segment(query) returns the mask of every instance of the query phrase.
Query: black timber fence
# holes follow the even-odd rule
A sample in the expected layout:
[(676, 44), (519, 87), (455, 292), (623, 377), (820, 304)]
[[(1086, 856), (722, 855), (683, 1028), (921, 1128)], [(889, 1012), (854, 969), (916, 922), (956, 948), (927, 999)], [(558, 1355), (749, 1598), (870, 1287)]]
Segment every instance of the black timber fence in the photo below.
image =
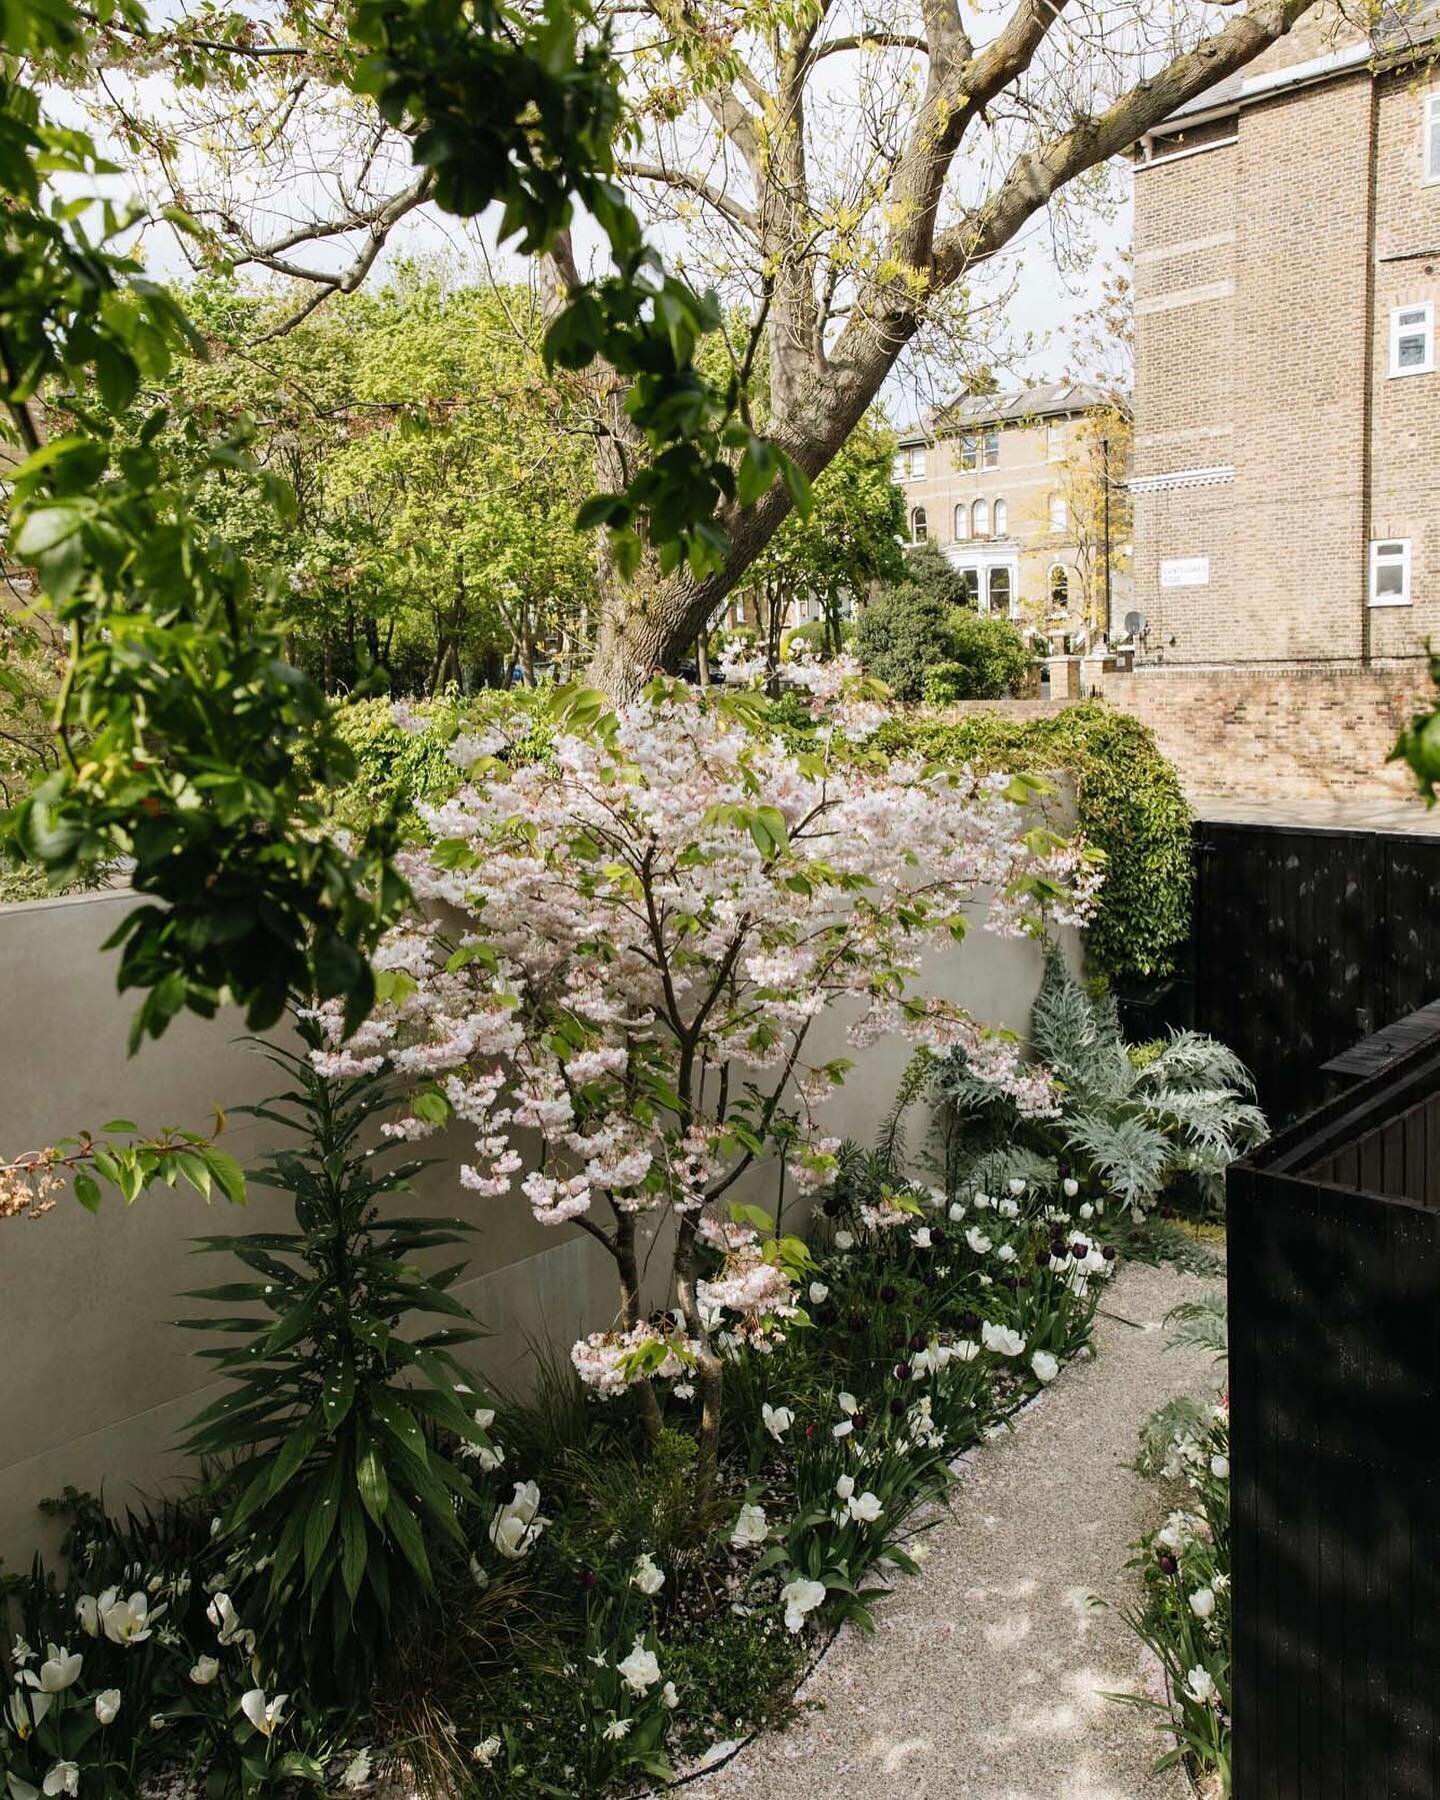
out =
[(1228, 1184), (1233, 1600), (1233, 1751), (1235, 1800), (1433, 1800), (1440, 1795), (1440, 1048), (1433, 1039), (1329, 1102), (1230, 1170)]
[(1440, 835), (1280, 824), (1262, 825), (1201, 820), (1195, 826), (1195, 888), (1192, 934), (1184, 973), (1166, 994), (1121, 1002), (1130, 1035), (1152, 1036), (1168, 1025), (1190, 1024), (1221, 1039), (1241, 1056), (1256, 1078), (1261, 1102), (1276, 1125), (1297, 1118), (1336, 1090), (1323, 1065), (1360, 1039), (1440, 996)]

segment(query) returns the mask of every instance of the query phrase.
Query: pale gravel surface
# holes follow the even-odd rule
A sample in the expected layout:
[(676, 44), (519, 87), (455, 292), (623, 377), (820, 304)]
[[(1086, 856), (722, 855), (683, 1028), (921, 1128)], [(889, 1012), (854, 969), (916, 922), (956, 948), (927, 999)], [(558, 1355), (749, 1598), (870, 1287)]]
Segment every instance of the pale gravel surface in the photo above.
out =
[(1148, 1772), (1163, 1745), (1145, 1713), (1102, 1698), (1104, 1692), (1136, 1692), (1155, 1678), (1117, 1612), (1094, 1608), (1092, 1595), (1122, 1605), (1134, 1596), (1134, 1577), (1124, 1569), (1129, 1543), (1154, 1522), (1163, 1497), (1130, 1469), (1142, 1420), (1178, 1391), (1209, 1395), (1215, 1367), (1207, 1354), (1165, 1350), (1161, 1322), (1171, 1307), (1215, 1284), (1132, 1263), (1119, 1272), (1103, 1305), (1144, 1329), (1100, 1317), (1096, 1359), (1070, 1367), (1016, 1422), (970, 1457), (952, 1494), (951, 1513), (925, 1538), (930, 1550), (920, 1582), (904, 1580), (878, 1610), (875, 1636), (844, 1630), (801, 1692), (812, 1711), (791, 1727), (747, 1746), (730, 1764), (680, 1790), (691, 1800), (1052, 1800), (1185, 1800), (1188, 1786), (1178, 1770), (1157, 1778)]

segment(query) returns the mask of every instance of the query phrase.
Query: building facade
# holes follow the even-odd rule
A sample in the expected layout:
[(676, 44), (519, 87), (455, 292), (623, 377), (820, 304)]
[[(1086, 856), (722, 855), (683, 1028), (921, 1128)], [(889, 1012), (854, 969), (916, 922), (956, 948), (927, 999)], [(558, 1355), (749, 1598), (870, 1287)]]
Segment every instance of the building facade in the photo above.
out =
[(1144, 140), (1135, 153), (1136, 386), (1134, 464), (1135, 605), (1148, 621), (1138, 660), (1150, 666), (1389, 669), (1402, 677), (1440, 630), (1440, 87), (1438, 9), (1396, 8), (1367, 38), (1322, 4), (1241, 75), (1201, 97)]
[[(967, 397), (899, 436), (894, 474), (904, 493), (909, 540), (936, 542), (962, 575), (979, 611), (1009, 618), (1041, 635), (1085, 638), (1104, 634), (1107, 586), (1112, 609), (1128, 598), (1128, 521), (1119, 487), (1128, 423), (1098, 389), (1081, 385), (1050, 384), (1010, 393)], [(1117, 420), (1114, 444), (1105, 422)]]

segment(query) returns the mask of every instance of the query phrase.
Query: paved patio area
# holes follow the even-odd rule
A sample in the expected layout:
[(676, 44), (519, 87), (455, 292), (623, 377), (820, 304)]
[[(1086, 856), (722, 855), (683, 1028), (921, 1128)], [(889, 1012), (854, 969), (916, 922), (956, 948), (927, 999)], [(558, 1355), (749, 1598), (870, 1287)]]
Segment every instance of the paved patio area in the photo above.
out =
[(1191, 794), (1186, 795), (1198, 819), (1219, 823), (1228, 822), (1270, 826), (1307, 826), (1317, 828), (1440, 835), (1440, 806), (1430, 809), (1420, 800), (1363, 798), (1248, 800), (1222, 795)]
[(1210, 1393), (1214, 1366), (1207, 1356), (1165, 1351), (1161, 1321), (1169, 1309), (1208, 1285), (1167, 1270), (1129, 1265), (1117, 1277), (1098, 1327), (1098, 1358), (1070, 1369), (1015, 1424), (974, 1454), (953, 1494), (953, 1511), (930, 1533), (923, 1581), (904, 1581), (879, 1609), (875, 1636), (844, 1630), (801, 1693), (814, 1711), (787, 1732), (759, 1739), (722, 1768), (684, 1789), (695, 1800), (1084, 1800), (1185, 1800), (1189, 1788), (1178, 1770), (1156, 1778), (1149, 1771), (1164, 1745), (1144, 1714), (1103, 1698), (1107, 1691), (1139, 1691), (1149, 1679), (1139, 1647), (1116, 1612), (1095, 1606), (1096, 1597), (1123, 1606), (1135, 1593), (1126, 1549), (1164, 1505), (1160, 1492), (1130, 1469), (1141, 1420), (1173, 1393)]

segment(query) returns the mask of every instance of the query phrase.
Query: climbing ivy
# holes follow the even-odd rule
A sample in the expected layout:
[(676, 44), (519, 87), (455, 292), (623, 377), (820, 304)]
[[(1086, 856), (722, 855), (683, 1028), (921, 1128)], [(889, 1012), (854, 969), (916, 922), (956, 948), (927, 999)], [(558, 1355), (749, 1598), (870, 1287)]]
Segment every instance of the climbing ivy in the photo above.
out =
[(987, 712), (947, 721), (920, 713), (896, 717), (882, 728), (873, 743), (889, 754), (917, 753), (934, 760), (962, 760), (1018, 771), (1064, 773), (1075, 782), (1079, 825), (1090, 841), (1105, 852), (1108, 865), (1099, 908), (1086, 945), (1094, 968), (1114, 980), (1154, 979), (1174, 973), (1178, 951), (1189, 933), (1192, 880), (1191, 815), (1174, 770), (1158, 749), (1148, 728), (1132, 717), (1092, 702), (1040, 717), (1018, 719)]

